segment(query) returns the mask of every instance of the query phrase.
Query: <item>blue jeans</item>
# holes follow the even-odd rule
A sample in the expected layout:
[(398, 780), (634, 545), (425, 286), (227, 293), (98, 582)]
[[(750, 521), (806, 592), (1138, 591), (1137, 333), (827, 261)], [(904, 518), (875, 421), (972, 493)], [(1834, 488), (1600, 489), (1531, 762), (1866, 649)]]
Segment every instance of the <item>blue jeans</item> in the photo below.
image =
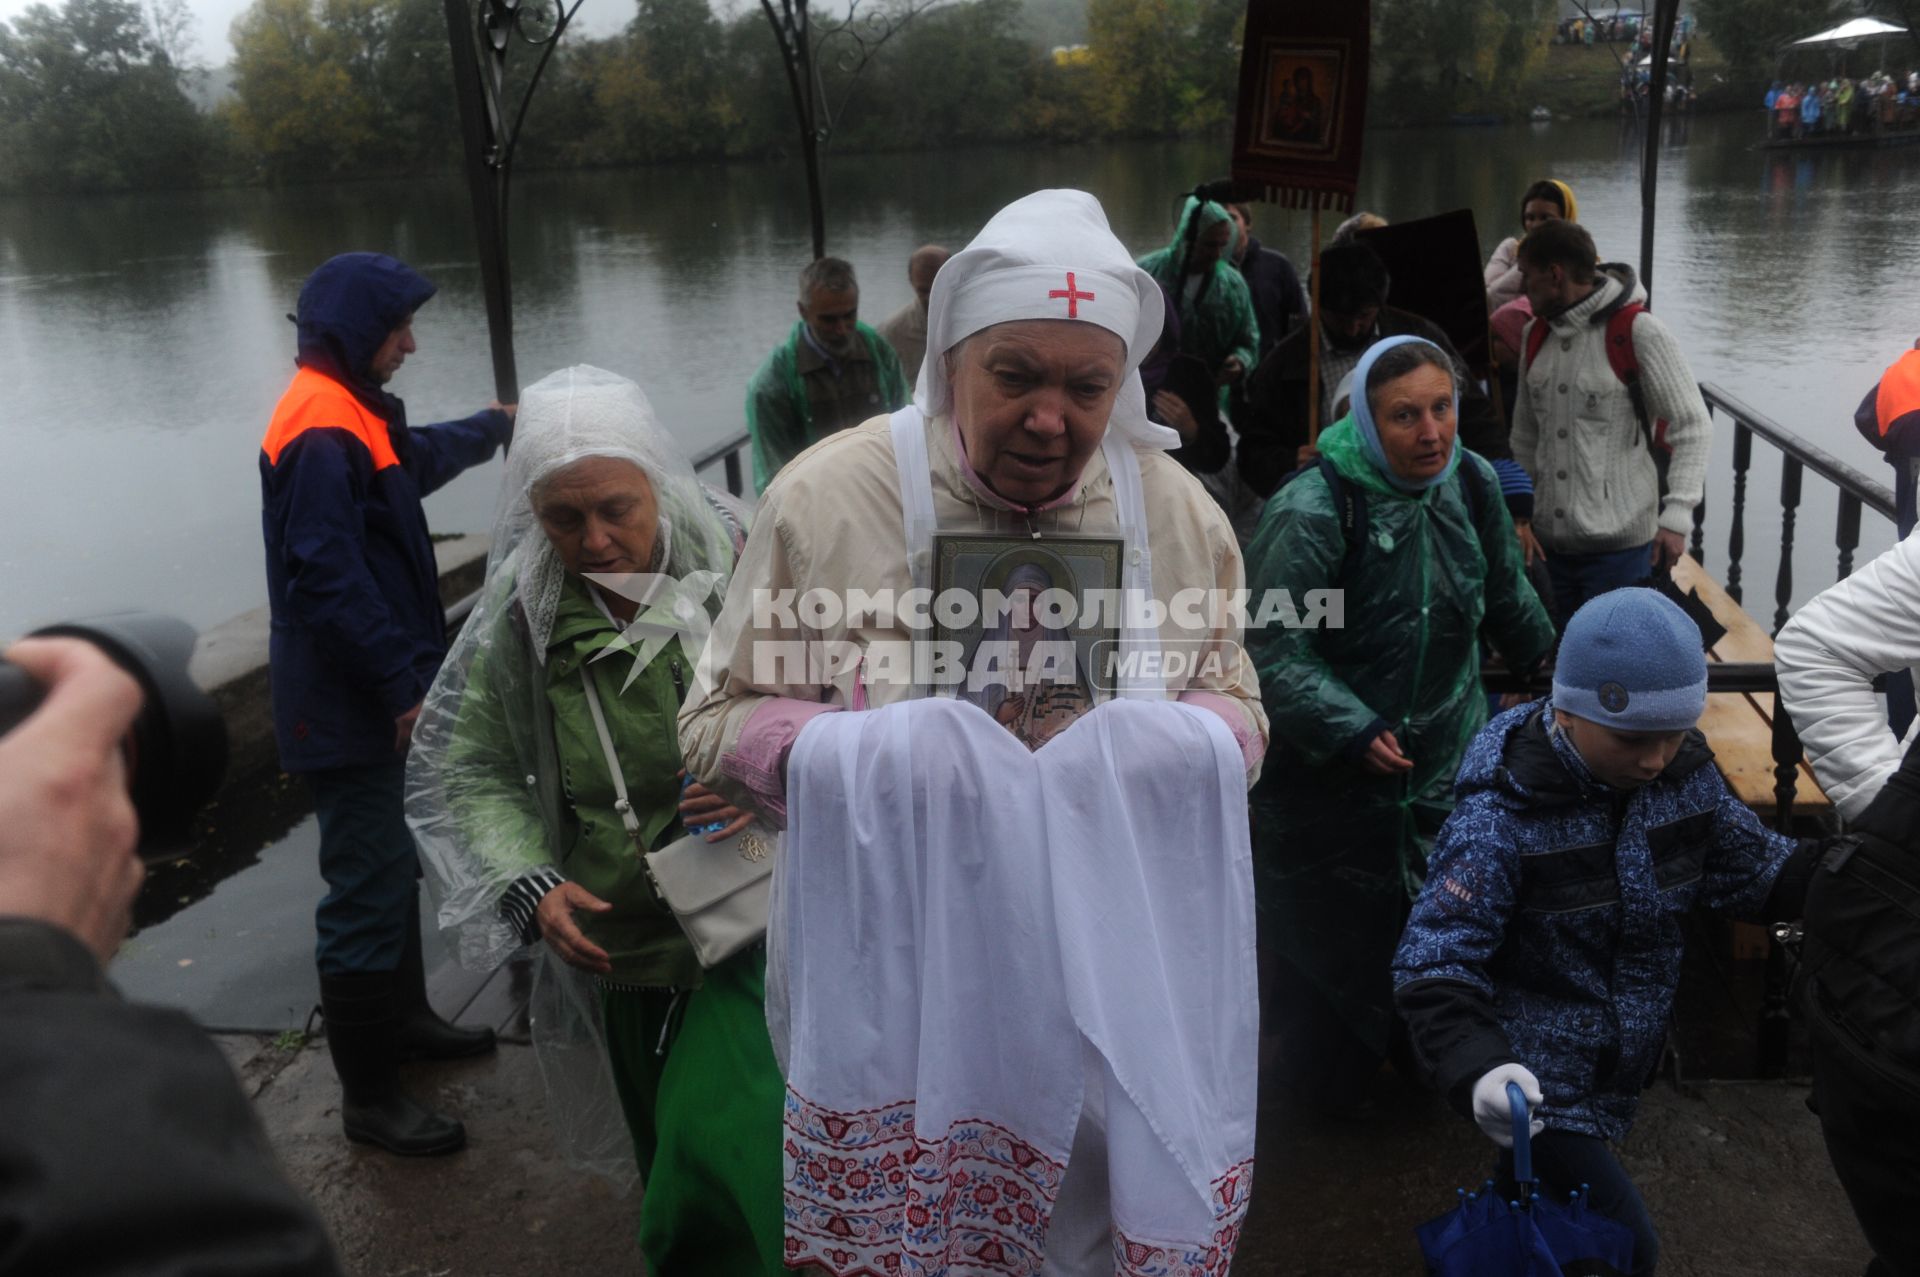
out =
[(1622, 550), (1591, 554), (1562, 554), (1547, 550), (1546, 562), (1553, 591), (1553, 619), (1557, 628), (1562, 630), (1580, 606), (1591, 599), (1614, 589), (1643, 584), (1651, 578), (1652, 542)]
[[(1634, 1254), (1630, 1277), (1652, 1277), (1658, 1257), (1659, 1239), (1641, 1196), (1604, 1140), (1571, 1132), (1548, 1130), (1531, 1139), (1533, 1170), (1539, 1180), (1543, 1198), (1550, 1192), (1563, 1202), (1570, 1191), (1588, 1186), (1585, 1194), (1590, 1208), (1629, 1228), (1634, 1238)], [(1497, 1173), (1504, 1193), (1513, 1193), (1513, 1159), (1511, 1149), (1500, 1154)]]
[(320, 828), (320, 868), (329, 890), (316, 911), (318, 969), (323, 976), (392, 971), (400, 965), (406, 942), (409, 910), (416, 908), (415, 881), (420, 873), (414, 842), (403, 816), (404, 758), (388, 763), (315, 772), (307, 775)]

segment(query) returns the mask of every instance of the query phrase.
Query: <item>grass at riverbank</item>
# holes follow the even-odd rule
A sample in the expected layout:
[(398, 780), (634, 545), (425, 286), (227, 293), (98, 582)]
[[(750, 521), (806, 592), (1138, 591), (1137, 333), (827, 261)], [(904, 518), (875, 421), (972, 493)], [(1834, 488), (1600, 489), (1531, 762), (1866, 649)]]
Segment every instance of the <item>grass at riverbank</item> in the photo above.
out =
[[(1524, 106), (1544, 105), (1557, 117), (1607, 116), (1619, 112), (1620, 59), (1630, 56), (1630, 45), (1550, 45), (1545, 62), (1523, 91)], [(1725, 68), (1725, 60), (1706, 38), (1696, 35), (1692, 42), (1691, 73), (1700, 98), (1697, 109), (1716, 109), (1717, 86)]]

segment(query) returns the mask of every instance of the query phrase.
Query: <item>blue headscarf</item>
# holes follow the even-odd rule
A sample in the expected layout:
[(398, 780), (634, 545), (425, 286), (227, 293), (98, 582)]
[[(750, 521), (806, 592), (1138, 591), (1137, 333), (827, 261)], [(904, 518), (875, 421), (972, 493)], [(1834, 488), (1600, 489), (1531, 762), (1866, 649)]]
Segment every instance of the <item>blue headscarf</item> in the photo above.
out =
[[(1457, 432), (1459, 393), (1457, 378), (1452, 362), (1441, 349), (1420, 336), (1403, 335), (1385, 338), (1372, 345), (1362, 356), (1354, 372), (1350, 411), (1365, 455), (1387, 482), (1400, 491), (1417, 494), (1448, 480), (1459, 464), (1461, 449)], [(1373, 418), (1368, 390), (1372, 368), (1381, 356), (1391, 348), (1408, 344), (1423, 344), (1435, 350), (1454, 383), (1454, 409), (1456, 432), (1446, 466), (1432, 477), (1419, 481), (1405, 480), (1392, 469), (1380, 442), (1377, 426)]]

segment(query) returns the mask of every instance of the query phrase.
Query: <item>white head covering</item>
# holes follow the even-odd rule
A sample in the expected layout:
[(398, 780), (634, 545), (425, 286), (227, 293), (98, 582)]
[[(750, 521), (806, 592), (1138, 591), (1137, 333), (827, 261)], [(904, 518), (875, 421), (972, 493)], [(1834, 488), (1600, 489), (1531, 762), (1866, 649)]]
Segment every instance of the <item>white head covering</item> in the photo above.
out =
[(1111, 230), (1102, 207), (1092, 195), (1076, 190), (1043, 190), (1021, 198), (998, 212), (963, 251), (948, 260), (935, 277), (928, 310), (927, 351), (916, 389), (916, 403), (928, 417), (950, 411), (953, 399), (943, 355), (967, 337), (999, 323), (1037, 319), (1075, 320), (1095, 324), (1119, 335), (1126, 345), (1125, 379), (1108, 423), (1138, 448), (1171, 449), (1181, 444), (1177, 431), (1149, 422), (1137, 368), (1158, 340), (1164, 321), (1164, 304), (1158, 283), (1138, 266)]
[(578, 461), (594, 456), (630, 460), (648, 476), (660, 514), (655, 563), (645, 569), (678, 577), (699, 569), (726, 571), (732, 566), (728, 530), (705, 486), (698, 482), (684, 453), (658, 421), (645, 392), (628, 378), (586, 364), (557, 371), (523, 389), (489, 554), (489, 580), (513, 558), (518, 575), (518, 592), (530, 627), (534, 653), (542, 662), (566, 571), (541, 530), (533, 509), (533, 492), (546, 479)]

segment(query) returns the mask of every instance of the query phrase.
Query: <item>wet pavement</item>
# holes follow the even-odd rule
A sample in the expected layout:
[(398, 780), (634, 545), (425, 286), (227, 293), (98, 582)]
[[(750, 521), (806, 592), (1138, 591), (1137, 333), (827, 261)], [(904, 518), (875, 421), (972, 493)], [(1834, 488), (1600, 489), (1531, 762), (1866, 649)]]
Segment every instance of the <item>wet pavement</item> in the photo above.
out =
[[(409, 1083), (424, 1100), (464, 1118), (471, 1147), (454, 1157), (412, 1161), (347, 1143), (339, 1132), (338, 1093), (324, 1046), (301, 1035), (317, 996), (312, 968), (312, 910), (321, 893), (312, 820), (297, 818), (290, 833), (253, 854), (246, 867), (137, 933), (113, 964), (112, 976), (129, 997), (183, 1008), (219, 1033), (291, 1177), (318, 1204), (352, 1277), (570, 1277), (643, 1271), (633, 1237), (639, 1197), (565, 1165), (556, 1150), (533, 1052), (524, 1043), (525, 963), (511, 965), (489, 980), (434, 961), (438, 937), (428, 925), (431, 996), (444, 1015), (505, 1030), (509, 1041), (488, 1060), (412, 1069)], [(1649, 1090), (1639, 1124), (1621, 1152), (1663, 1234), (1665, 1277), (1732, 1277), (1761, 1272), (1807, 1277), (1856, 1277), (1869, 1258), (1825, 1156), (1803, 1084), (1733, 1080), (1681, 1087), (1664, 1080)], [(1490, 1170), (1493, 1150), (1471, 1125), (1383, 1071), (1366, 1118), (1334, 1123), (1293, 1116), (1275, 1095), (1262, 1108), (1255, 1193), (1234, 1274), (1413, 1274), (1421, 1271), (1412, 1229), (1450, 1206), (1455, 1187), (1476, 1185)], [(1702, 932), (1679, 1007), (1687, 1076), (1735, 1073), (1739, 1058), (1750, 1058), (1758, 1003), (1753, 979), (1725, 961), (1725, 941)]]
[[(454, 1157), (408, 1161), (350, 1144), (339, 1134), (336, 1087), (322, 1046), (283, 1051), (262, 1035), (221, 1038), (249, 1086), (278, 1153), (296, 1183), (317, 1202), (352, 1277), (575, 1277), (644, 1271), (632, 1238), (639, 1194), (621, 1197), (603, 1180), (567, 1169), (555, 1153), (532, 1051), (510, 1044), (489, 1060), (419, 1068), (409, 1074), (416, 1093), (466, 1120), (471, 1146)], [(1706, 1084), (1685, 1095), (1664, 1081), (1649, 1091), (1640, 1121), (1622, 1153), (1663, 1235), (1662, 1277), (1743, 1277), (1754, 1272), (1809, 1277), (1858, 1277), (1869, 1258), (1825, 1157), (1803, 1086), (1779, 1082)], [(1455, 1186), (1476, 1183), (1490, 1168), (1492, 1148), (1469, 1124), (1385, 1074), (1378, 1081), (1375, 1112), (1365, 1120), (1328, 1124), (1291, 1119), (1276, 1106), (1263, 1109), (1254, 1200), (1234, 1273), (1310, 1277), (1419, 1274), (1413, 1227), (1449, 1207)]]

